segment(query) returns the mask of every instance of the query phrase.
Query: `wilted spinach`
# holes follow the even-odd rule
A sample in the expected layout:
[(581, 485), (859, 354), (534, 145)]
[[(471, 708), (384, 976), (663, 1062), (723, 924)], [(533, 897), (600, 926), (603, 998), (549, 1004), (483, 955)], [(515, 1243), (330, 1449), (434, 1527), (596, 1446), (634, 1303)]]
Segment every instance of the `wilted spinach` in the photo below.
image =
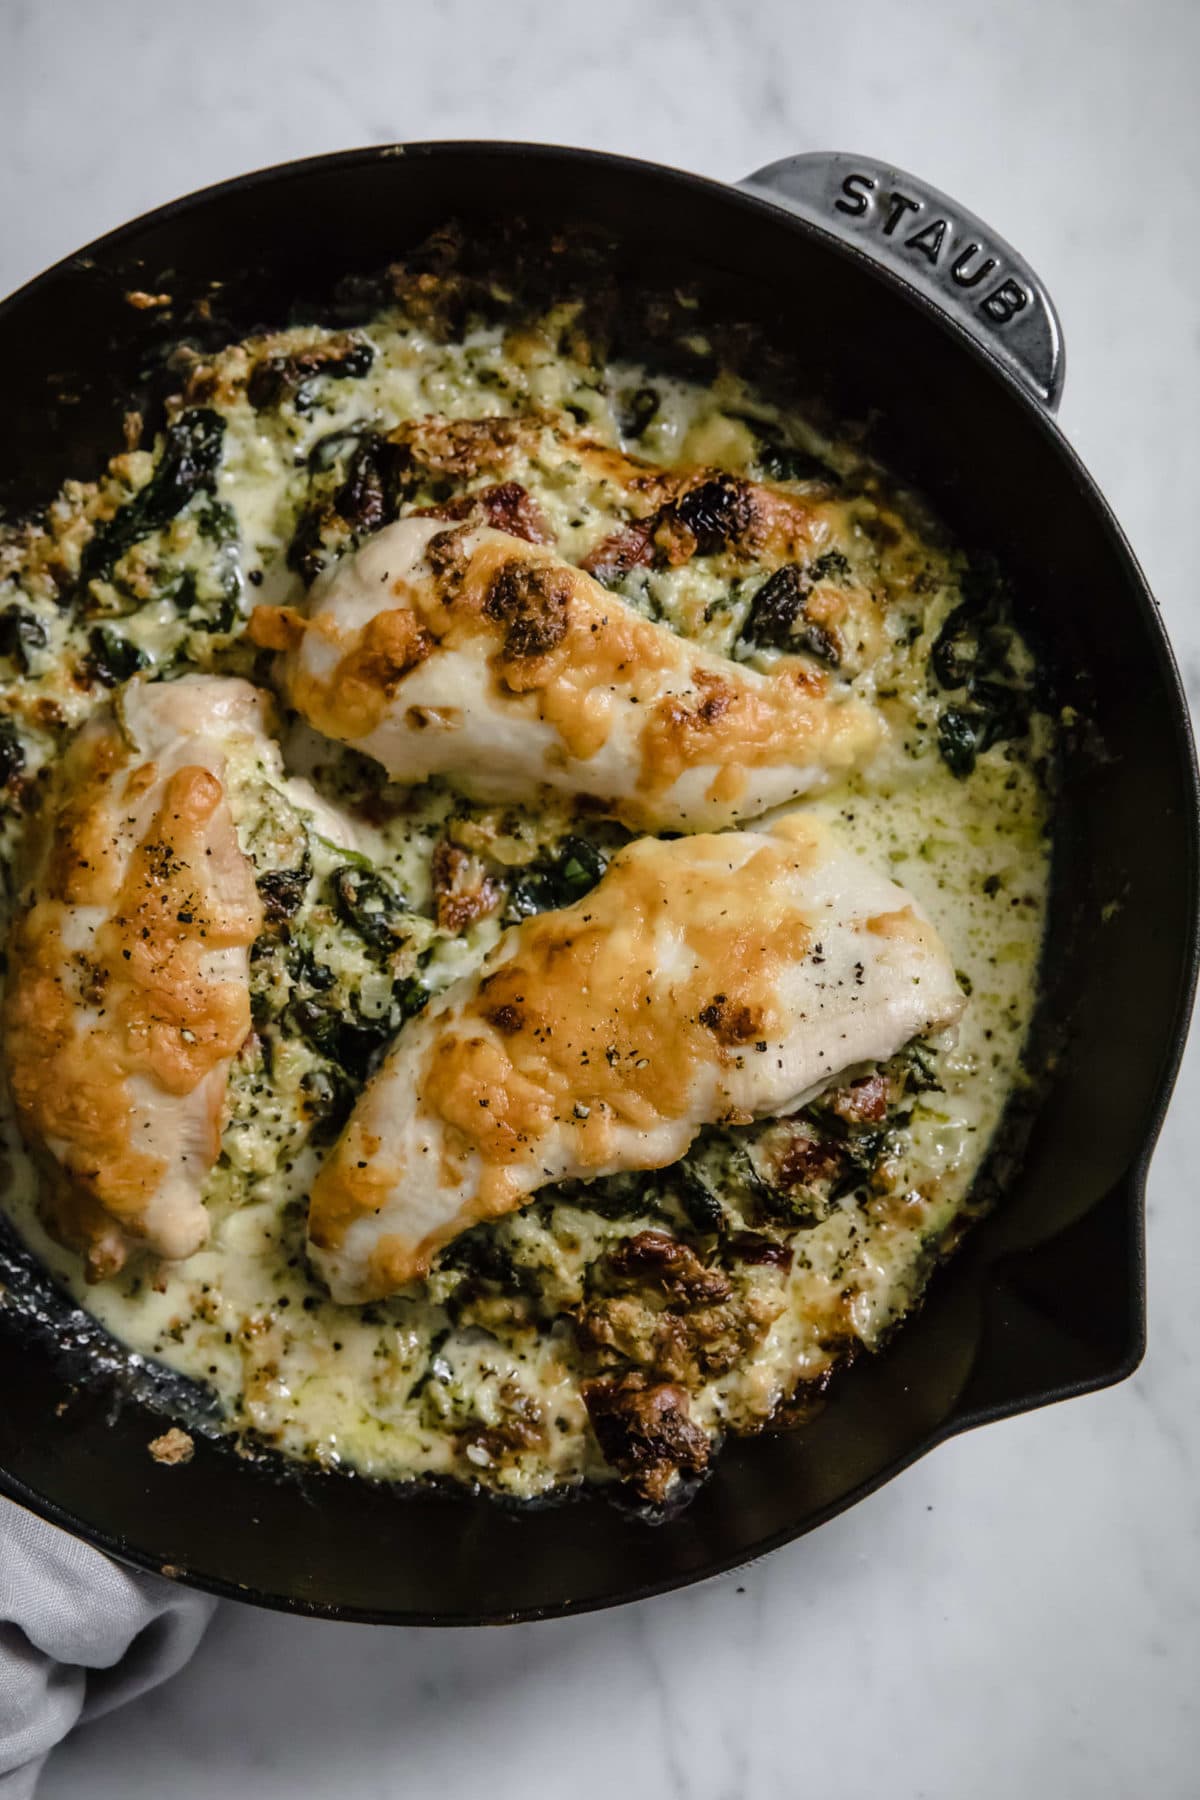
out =
[(395, 949), (404, 935), (402, 917), (408, 909), (404, 898), (391, 882), (379, 872), (345, 864), (334, 872), (330, 879), (334, 906), (343, 923), (353, 930), (374, 950), (387, 953)]
[(20, 742), (14, 722), (9, 717), (0, 717), (0, 785), (7, 785), (20, 775), (25, 765), (25, 752)]
[(170, 523), (198, 493), (213, 491), (222, 453), (225, 428), (225, 418), (210, 408), (193, 408), (182, 413), (166, 430), (163, 449), (150, 480), (107, 521), (99, 525), (82, 553), (79, 579), (84, 588), (92, 580), (110, 578), (115, 564), (137, 542)]
[(257, 878), (258, 891), (263, 901), (267, 921), (276, 923), (292, 918), (303, 902), (311, 874), (311, 860), (306, 856), (299, 867), (268, 870)]
[(291, 396), (296, 412), (303, 414), (311, 412), (315, 403), (320, 379), (362, 378), (371, 370), (376, 354), (369, 343), (363, 339), (348, 346), (317, 347), (288, 354), (267, 356), (256, 365), (247, 384), (247, 397), (254, 408), (260, 410), (276, 405)]
[(978, 756), (998, 742), (1018, 739), (1028, 734), (1030, 716), (1037, 702), (1034, 682), (1013, 665), (1015, 635), (1008, 585), (991, 558), (980, 558), (968, 566), (962, 581), (963, 600), (946, 618), (931, 648), (929, 666), (935, 684), (949, 693), (963, 695), (939, 709), (936, 740), (943, 760), (954, 775), (963, 780), (974, 770)]
[(99, 625), (92, 628), (88, 638), (88, 664), (95, 678), (105, 686), (111, 688), (128, 679), (139, 670), (147, 666), (149, 659), (145, 652), (130, 639), (106, 626)]
[(505, 917), (510, 923), (539, 912), (568, 905), (581, 898), (595, 886), (607, 868), (607, 855), (588, 839), (570, 833), (560, 841), (550, 855), (525, 869), (510, 888)]
[(10, 606), (0, 612), (0, 654), (14, 662), (22, 673), (30, 673), (30, 652), (45, 648), (50, 640), (46, 624), (34, 614), (16, 606)]
[(816, 482), (835, 487), (840, 485), (840, 476), (818, 457), (799, 448), (785, 444), (774, 435), (765, 429), (760, 421), (754, 421), (759, 440), (758, 461), (765, 475), (772, 480), (788, 482)]

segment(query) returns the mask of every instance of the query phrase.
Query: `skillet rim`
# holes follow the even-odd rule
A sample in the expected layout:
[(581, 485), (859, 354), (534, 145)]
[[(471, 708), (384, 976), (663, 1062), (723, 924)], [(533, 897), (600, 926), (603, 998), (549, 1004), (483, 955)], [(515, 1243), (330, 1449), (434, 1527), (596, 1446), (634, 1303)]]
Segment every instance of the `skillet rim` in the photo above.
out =
[[(140, 233), (225, 197), (269, 188), (277, 183), (399, 159), (481, 156), (598, 165), (632, 176), (653, 175), (786, 226), (860, 268), (919, 312), (986, 369), (1042, 435), (1078, 489), (1147, 631), (1188, 803), (1183, 810), (1187, 929), (1178, 946), (1181, 977), (1139, 1134), (1139, 1151), (1111, 1190), (1125, 1202), (1129, 1226), (1127, 1248), (1131, 1319), (1127, 1347), (1117, 1363), (1092, 1377), (1054, 1381), (998, 1401), (952, 1406), (949, 1415), (924, 1437), (851, 1490), (746, 1550), (712, 1558), (702, 1572), (676, 1574), (595, 1597), (488, 1613), (435, 1613), (320, 1602), (255, 1588), (181, 1568), (171, 1578), (206, 1592), (285, 1613), (355, 1623), (457, 1628), (472, 1624), (504, 1624), (574, 1616), (656, 1596), (727, 1575), (796, 1540), (863, 1500), (947, 1440), (969, 1429), (1115, 1385), (1133, 1375), (1146, 1350), (1145, 1186), (1185, 1048), (1200, 966), (1200, 774), (1188, 700), (1157, 600), (1106, 498), (1051, 412), (967, 325), (862, 247), (744, 186), (618, 153), (515, 140), (449, 139), (364, 146), (269, 164), (190, 192), (136, 216), (63, 257), (0, 301), (0, 321), (27, 304), (55, 280), (135, 240)], [(120, 1561), (161, 1576), (162, 1564), (126, 1539), (98, 1530), (0, 1467), (0, 1493)]]

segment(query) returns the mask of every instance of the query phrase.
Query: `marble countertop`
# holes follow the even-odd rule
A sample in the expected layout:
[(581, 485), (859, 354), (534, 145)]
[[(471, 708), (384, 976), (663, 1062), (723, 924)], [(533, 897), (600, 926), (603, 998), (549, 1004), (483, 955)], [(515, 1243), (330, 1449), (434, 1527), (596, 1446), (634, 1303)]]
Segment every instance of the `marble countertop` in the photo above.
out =
[[(1200, 1058), (1191, 1054), (1150, 1187), (1151, 1350), (1136, 1378), (1118, 1388), (950, 1443), (854, 1511), (737, 1577), (610, 1614), (507, 1631), (440, 1634), (339, 1627), (224, 1606), (192, 1666), (165, 1689), (78, 1735), (49, 1764), (41, 1800), (179, 1800), (466, 1795), (512, 1800), (547, 1789), (589, 1800), (613, 1791), (699, 1800), (762, 1800), (802, 1792), (925, 1799), (1184, 1800), (1200, 1788), (1200, 1445), (1196, 1339)], [(211, 0), (202, 8), (7, 0), (0, 10), (0, 292), (140, 209), (251, 166), (364, 142), (423, 137), (504, 136), (592, 144), (733, 178), (787, 152), (816, 147), (857, 149), (895, 160), (969, 204), (1031, 258), (1062, 309), (1070, 367), (1061, 421), (1113, 502), (1160, 597), (1194, 698), (1200, 698), (1200, 622), (1194, 543), (1200, 476), (1200, 243), (1192, 227), (1200, 152), (1200, 13), (1191, 0), (908, 0), (863, 0), (844, 8), (766, 0), (747, 6), (609, 0), (601, 9), (471, 0), (364, 0), (335, 12), (317, 0)]]

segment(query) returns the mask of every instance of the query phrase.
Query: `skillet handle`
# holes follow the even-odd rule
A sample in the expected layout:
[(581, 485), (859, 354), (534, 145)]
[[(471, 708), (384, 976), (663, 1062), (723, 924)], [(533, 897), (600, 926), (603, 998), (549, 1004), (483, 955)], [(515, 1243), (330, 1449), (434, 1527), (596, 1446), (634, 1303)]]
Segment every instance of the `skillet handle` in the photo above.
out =
[(931, 186), (874, 159), (842, 153), (818, 152), (786, 157), (755, 172), (737, 185), (793, 212), (884, 267), (939, 306), (1031, 391), (1049, 412), (1057, 409), (1066, 368), (1060, 321), (1047, 291), (1028, 263), (975, 216)]

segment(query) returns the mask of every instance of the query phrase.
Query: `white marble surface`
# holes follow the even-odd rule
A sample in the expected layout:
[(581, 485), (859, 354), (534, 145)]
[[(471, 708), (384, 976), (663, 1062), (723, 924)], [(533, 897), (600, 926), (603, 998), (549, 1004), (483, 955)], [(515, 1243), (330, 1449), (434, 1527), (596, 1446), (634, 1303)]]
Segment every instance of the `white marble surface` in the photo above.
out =
[[(802, 1793), (970, 1800), (1183, 1800), (1200, 1792), (1200, 1435), (1197, 1431), (1200, 1060), (1193, 1054), (1155, 1166), (1150, 1203), (1151, 1352), (1136, 1378), (1117, 1390), (978, 1433), (945, 1448), (849, 1515), (734, 1580), (596, 1618), (497, 1632), (426, 1634), (319, 1625), (225, 1607), (191, 1670), (126, 1714), (82, 1733), (50, 1764), (42, 1800), (323, 1797), (605, 1795), (757, 1800)], [(1031, 257), (1060, 303), (1070, 355), (1063, 423), (1116, 505), (1160, 596), (1194, 692), (1200, 693), (1195, 513), (1200, 484), (1200, 244), (1194, 220), (1199, 148), (1200, 11), (1191, 0), (909, 0), (822, 4), (527, 4), (208, 0), (207, 6), (0, 2), (0, 291), (141, 208), (256, 164), (383, 138), (509, 135), (616, 148), (731, 178), (790, 150), (823, 146), (876, 151), (969, 202)]]

